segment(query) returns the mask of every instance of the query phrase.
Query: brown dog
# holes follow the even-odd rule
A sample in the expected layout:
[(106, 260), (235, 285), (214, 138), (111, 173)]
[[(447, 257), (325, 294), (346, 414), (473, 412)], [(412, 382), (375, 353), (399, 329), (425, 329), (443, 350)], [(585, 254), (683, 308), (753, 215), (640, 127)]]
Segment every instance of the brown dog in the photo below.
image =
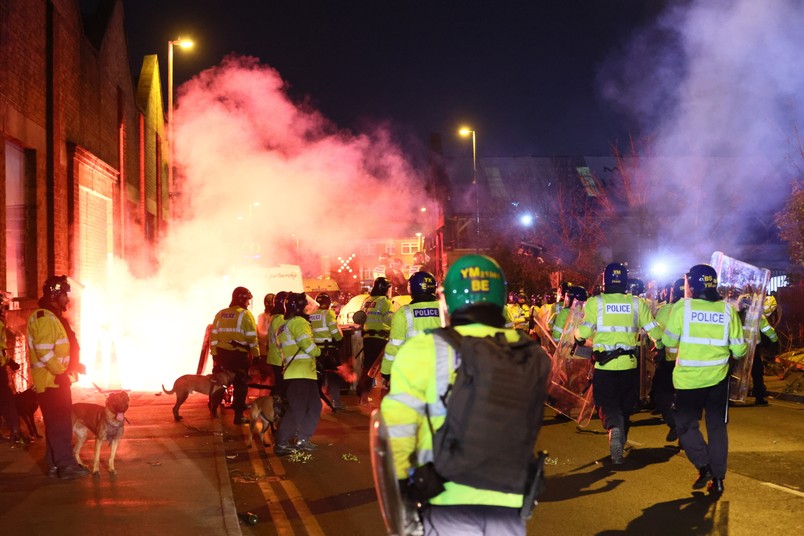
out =
[(213, 417), (217, 416), (217, 407), (212, 407), (213, 394), (227, 387), (234, 380), (234, 373), (225, 371), (207, 375), (185, 375), (180, 377), (175, 381), (172, 390), (166, 390), (163, 384), (162, 386), (163, 391), (167, 394), (176, 394), (176, 402), (173, 408), (174, 421), (182, 421), (182, 417), (179, 414), (179, 408), (186, 400), (192, 392), (202, 393), (208, 395), (210, 399), (208, 406)]
[(282, 413), (282, 404), (281, 397), (274, 395), (262, 396), (257, 398), (251, 402), (249, 429), (249, 434), (247, 442), (247, 447), (251, 447), (258, 420), (262, 425), (259, 431), (259, 436), (262, 441), (264, 446), (271, 446), (265, 441), (265, 436), (270, 426), (273, 435)]
[(119, 441), (123, 436), (125, 420), (125, 413), (128, 409), (130, 400), (128, 393), (124, 391), (111, 392), (107, 397), (105, 406), (86, 403), (77, 403), (72, 406), (73, 433), (76, 438), (76, 443), (73, 449), (74, 457), (79, 465), (84, 465), (80, 457), (80, 451), (90, 431), (95, 435), (94, 461), (92, 472), (97, 475), (99, 471), (101, 446), (103, 441), (109, 441), (111, 450), (108, 465), (109, 473), (115, 473), (114, 460)]

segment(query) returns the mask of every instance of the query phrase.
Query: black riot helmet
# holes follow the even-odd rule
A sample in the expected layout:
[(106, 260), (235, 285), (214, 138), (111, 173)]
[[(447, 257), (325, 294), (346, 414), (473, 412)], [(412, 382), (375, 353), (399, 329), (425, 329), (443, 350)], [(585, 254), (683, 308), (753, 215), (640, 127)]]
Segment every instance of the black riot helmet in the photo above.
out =
[(585, 302), (588, 298), (588, 293), (585, 288), (581, 286), (571, 285), (565, 290), (565, 294), (569, 297), (569, 304), (570, 306), (575, 300)]
[(307, 305), (307, 298), (305, 293), (289, 293), (285, 299), (285, 317), (288, 319), (298, 316), (304, 316), (304, 312)]
[(229, 307), (237, 306), (245, 309), (248, 307), (248, 303), (253, 297), (252, 293), (248, 289), (244, 287), (236, 287), (232, 293), (232, 298)]
[(52, 276), (48, 277), (43, 286), (42, 291), (43, 297), (50, 299), (55, 299), (62, 295), (70, 294), (71, 288), (66, 275), (61, 275), (59, 276)]
[(331, 303), (331, 297), (327, 293), (323, 293), (318, 294), (316, 298), (316, 302), (318, 303), (320, 307), (325, 309), (330, 307)]
[(711, 301), (717, 301), (721, 298), (717, 291), (718, 282), (717, 273), (712, 266), (705, 264), (699, 264), (692, 267), (687, 275), (688, 282), (694, 298), (699, 298)]
[(277, 314), (282, 315), (286, 314), (285, 313), (285, 302), (286, 298), (289, 293), (285, 291), (281, 291), (276, 294), (273, 307), (271, 311), (272, 316)]
[(625, 266), (619, 263), (610, 263), (605, 267), (604, 274), (604, 293), (608, 294), (615, 293), (625, 293), (628, 285), (628, 272)]
[(412, 297), (412, 302), (425, 301), (435, 301), (436, 297), (437, 283), (435, 277), (431, 273), (424, 271), (420, 271), (413, 274), (409, 280), (410, 293)]
[(630, 293), (635, 296), (639, 296), (645, 292), (644, 284), (642, 280), (637, 278), (628, 278), (628, 285)]
[(374, 282), (373, 287), (370, 293), (371, 296), (382, 296), (386, 295), (390, 287), (390, 283), (388, 279), (384, 277), (377, 277)]

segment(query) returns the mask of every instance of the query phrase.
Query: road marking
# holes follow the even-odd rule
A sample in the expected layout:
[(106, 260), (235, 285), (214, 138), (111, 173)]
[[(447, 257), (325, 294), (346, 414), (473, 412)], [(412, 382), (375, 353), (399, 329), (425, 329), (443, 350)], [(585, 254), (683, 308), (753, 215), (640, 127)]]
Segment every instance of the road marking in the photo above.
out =
[(762, 485), (766, 486), (795, 495), (800, 497), (804, 497), (804, 493), (787, 487), (768, 482), (762, 482)]
[[(282, 506), (279, 498), (272, 488), (270, 483), (265, 478), (257, 480), (257, 483), (266, 501), (272, 521), (277, 531), (280, 536), (292, 536), (295, 534)], [(266, 471), (261, 458), (257, 449), (253, 452), (249, 447), (248, 453), (251, 463), (256, 475), (266, 475)]]
[(314, 536), (325, 536), (325, 534), (310, 511), (304, 499), (298, 489), (292, 481), (286, 478), (286, 474), (280, 459), (269, 451), (268, 456), (268, 462), (276, 476), (280, 478), (280, 483), (300, 517), (303, 524), (309, 535)]

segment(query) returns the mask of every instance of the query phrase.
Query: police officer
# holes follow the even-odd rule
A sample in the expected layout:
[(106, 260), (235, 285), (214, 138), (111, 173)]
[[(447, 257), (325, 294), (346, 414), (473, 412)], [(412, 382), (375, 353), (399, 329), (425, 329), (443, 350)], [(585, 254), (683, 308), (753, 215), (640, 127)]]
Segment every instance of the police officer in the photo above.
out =
[(46, 445), (46, 463), (48, 467), (48, 476), (69, 479), (89, 475), (89, 469), (77, 464), (72, 452), (71, 385), (78, 373), (85, 373), (85, 367), (79, 362), (80, 350), (76, 336), (69, 322), (63, 315), (68, 309), (70, 286), (66, 275), (48, 277), (43, 286), (42, 296), (27, 323), (27, 337), (33, 381), (45, 425)]
[(576, 330), (575, 337), (579, 345), (594, 335), (593, 354), (595, 369), (593, 380), (593, 396), (604, 428), (609, 431), (609, 444), (612, 464), (623, 464), (623, 451), (630, 425), (629, 418), (639, 397), (639, 382), (637, 354), (637, 337), (641, 328), (661, 347), (661, 331), (645, 302), (637, 297), (626, 294), (628, 277), (626, 267), (619, 263), (611, 263), (604, 270), (604, 293), (588, 300), (585, 305), (583, 322)]
[(325, 382), (332, 406), (336, 410), (344, 407), (339, 394), (343, 383), (337, 369), (340, 364), (340, 342), (344, 338), (337, 323), (335, 313), (331, 308), (331, 297), (326, 293), (319, 293), (316, 298), (319, 307), (309, 315), (314, 343), (321, 348), (321, 355), (326, 358), (319, 361), (320, 382)]
[(551, 336), (555, 342), (559, 342), (572, 307), (575, 301), (584, 302), (588, 299), (588, 293), (584, 287), (576, 285), (571, 285), (564, 290), (564, 304), (562, 308), (556, 315), (553, 324)]
[[(448, 379), (451, 385), (455, 379), (457, 364), (448, 351), (436, 343), (436, 335), (423, 333), (408, 340), (399, 350), (391, 368), (392, 379), (390, 392), (381, 402), (382, 415), (388, 427), (396, 472), (405, 494), (408, 472), (433, 460), (433, 434), (446, 422), (437, 382)], [(487, 256), (467, 255), (457, 260), (450, 268), (443, 283), (446, 305), (452, 326), (464, 336), (481, 337), (503, 334), (508, 341), (517, 341), (520, 335), (514, 329), (505, 329), (502, 312), (506, 303), (506, 284), (504, 275), (497, 262)], [(522, 535), (526, 534), (525, 521), (519, 517), (519, 510), (523, 505), (523, 495), (477, 488), (448, 481), (440, 493), (429, 499), (422, 517), (426, 534), (457, 535), (461, 534)]]
[(268, 330), (268, 347), (267, 362), (273, 371), (274, 381), (274, 387), (273, 394), (284, 397), (282, 371), (282, 362), (283, 358), (280, 345), (277, 336), (278, 331), (285, 320), (284, 316), (285, 310), (285, 299), (289, 292), (281, 291), (276, 294), (271, 312)]
[(369, 372), (376, 360), (385, 348), (390, 335), (391, 322), (393, 314), (390, 296), (391, 286), (389, 280), (384, 277), (377, 277), (374, 282), (369, 298), (363, 303), (362, 310), (367, 314), (367, 319), (363, 327), (363, 363), (359, 381), (356, 388), (356, 392), (361, 404), (365, 404), (374, 380), (369, 376)]
[(275, 453), (280, 456), (289, 454), (294, 450), (314, 450), (318, 446), (309, 441), (319, 422), (322, 405), (318, 389), (316, 366), (316, 358), (321, 354), (321, 350), (313, 341), (312, 328), (304, 312), (307, 304), (307, 296), (303, 293), (289, 293), (285, 300), (285, 321), (279, 329), (277, 337), (282, 349), (284, 386), (288, 407), (280, 423), (276, 438)]
[[(246, 287), (237, 287), (233, 290), (230, 305), (217, 313), (213, 321), (210, 336), (210, 348), (216, 368), (226, 370), (235, 374), (233, 382), (232, 407), (234, 411), (234, 425), (246, 424), (249, 420), (242, 415), (246, 407), (248, 385), (249, 353), (257, 363), (261, 360), (257, 336), (256, 322), (248, 307), (253, 296)], [(211, 406), (218, 407), (214, 401)], [(221, 397), (224, 392), (219, 391)]]
[(437, 285), (435, 277), (430, 272), (419, 271), (411, 276), (408, 283), (411, 296), (411, 303), (403, 306), (393, 314), (391, 323), (390, 340), (386, 346), (381, 366), (381, 372), (386, 381), (390, 378), (392, 364), (401, 347), (404, 342), (427, 329), (442, 327), (442, 323), (438, 300), (436, 295)]
[(17, 411), (13, 393), (10, 387), (11, 380), (14, 372), (20, 368), (20, 365), (13, 360), (7, 353), (5, 330), (5, 321), (6, 301), (4, 298), (0, 304), (0, 416), (4, 417), (7, 425), (11, 431), (10, 440), (13, 443), (23, 442), (19, 432), (19, 417)]
[[(722, 299), (717, 290), (718, 283), (716, 271), (710, 265), (700, 264), (692, 267), (686, 277), (687, 283), (692, 299), (686, 299), (673, 307), (662, 338), (665, 346), (678, 348), (675, 368), (673, 372), (673, 383), (676, 390), (675, 401), (675, 421), (680, 443), (690, 460), (699, 471), (698, 478), (693, 484), (693, 489), (707, 488), (714, 493), (722, 493), (727, 464), (728, 442), (726, 426), (728, 413), (729, 369), (730, 355), (738, 359), (744, 357), (747, 351), (742, 324), (736, 309)], [(704, 411), (708, 444), (700, 433), (699, 422)]]
[(530, 307), (527, 303), (527, 295), (523, 292), (519, 292), (514, 297), (514, 301), (507, 306), (515, 329), (528, 333), (531, 319), (530, 315), (531, 313)]
[(274, 306), (275, 294), (269, 293), (264, 296), (264, 311), (258, 315), (256, 322), (257, 327), (258, 345), (259, 343), (260, 356), (267, 357), (268, 341), (268, 332), (270, 321), (271, 312)]
[[(660, 412), (669, 430), (666, 437), (666, 441), (675, 442), (678, 438), (672, 406), (674, 397), (673, 379), (672, 379), (678, 347), (665, 347), (656, 352), (656, 366), (652, 380), (652, 385), (651, 389), (656, 409)], [(685, 297), (685, 279), (679, 278), (671, 286), (668, 302), (660, 306), (655, 316), (656, 321), (664, 332), (674, 305)]]
[(767, 390), (764, 381), (764, 360), (765, 354), (775, 354), (779, 339), (775, 329), (770, 324), (765, 313), (760, 318), (759, 326), (760, 334), (760, 339), (759, 343), (756, 347), (756, 353), (753, 360), (751, 373), (752, 379), (752, 391), (755, 398), (755, 405), (760, 406), (767, 406), (768, 402), (766, 398)]

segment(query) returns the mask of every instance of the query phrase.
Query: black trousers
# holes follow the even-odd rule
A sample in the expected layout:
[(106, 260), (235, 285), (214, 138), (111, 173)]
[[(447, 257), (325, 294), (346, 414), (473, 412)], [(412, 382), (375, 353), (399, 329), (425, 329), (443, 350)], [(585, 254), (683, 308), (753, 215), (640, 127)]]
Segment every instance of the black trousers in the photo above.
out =
[(753, 387), (752, 386), (753, 396), (757, 399), (765, 398), (767, 391), (764, 381), (764, 366), (762, 345), (757, 345), (752, 364), (751, 374)]
[(664, 358), (657, 362), (652, 383), (652, 391), (656, 409), (660, 411), (663, 419), (670, 428), (675, 428), (675, 420), (674, 413), (672, 409), (675, 390), (673, 384), (672, 376), (675, 365), (675, 361), (668, 361)]
[[(696, 389), (677, 389), (675, 397), (675, 418), (680, 444), (695, 467), (700, 468), (710, 465), (714, 477), (721, 479), (725, 477), (727, 463), (728, 445), (727, 431), (729, 375), (724, 380), (713, 386)], [(700, 421), (704, 411), (708, 443), (704, 439), (700, 429)]]
[(630, 424), (629, 418), (639, 398), (639, 373), (638, 369), (615, 371), (600, 369), (595, 369), (593, 379), (593, 396), (595, 404), (598, 408), (600, 418), (605, 429), (620, 428), (627, 435)]
[(45, 426), (46, 452), (46, 463), (48, 468), (52, 467), (65, 468), (76, 464), (72, 451), (72, 421), (71, 414), (72, 408), (71, 389), (69, 383), (65, 383), (56, 387), (46, 389), (37, 395)]
[[(249, 358), (248, 353), (240, 351), (218, 348), (213, 371), (218, 367), (234, 373), (232, 407), (235, 412), (235, 418), (239, 417), (246, 408), (246, 401), (248, 389), (248, 380)], [(223, 391), (219, 391), (221, 399), (223, 395)]]
[(0, 415), (5, 418), (7, 426), (8, 426), (13, 435), (19, 432), (19, 419), (16, 408), (14, 397), (9, 384), (9, 378), (11, 375), (8, 365), (0, 366)]
[(356, 389), (356, 394), (359, 396), (366, 394), (371, 390), (373, 379), (368, 376), (369, 371), (376, 360), (382, 352), (387, 344), (388, 340), (376, 337), (363, 337), (363, 364), (359, 380)]

